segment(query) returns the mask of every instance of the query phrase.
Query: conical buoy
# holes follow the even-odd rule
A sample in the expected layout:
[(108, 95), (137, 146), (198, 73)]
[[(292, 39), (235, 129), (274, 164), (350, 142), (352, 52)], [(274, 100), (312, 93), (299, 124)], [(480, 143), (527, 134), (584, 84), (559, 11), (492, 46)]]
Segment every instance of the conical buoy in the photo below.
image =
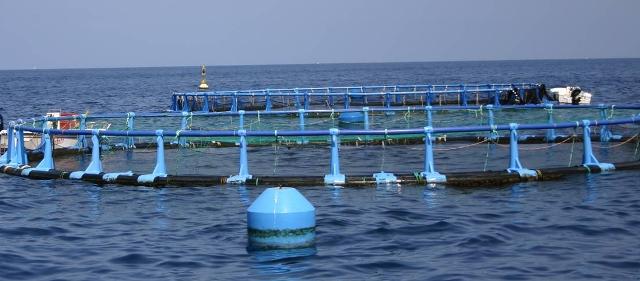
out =
[(200, 83), (198, 87), (199, 90), (208, 90), (209, 88), (209, 87), (206, 80), (206, 69), (205, 65), (202, 65), (201, 68), (201, 78)]
[(315, 208), (305, 197), (294, 188), (288, 187), (279, 187), (277, 188), (267, 188), (251, 205), (247, 211), (247, 216), (249, 247), (251, 249), (284, 249), (301, 248), (313, 246), (315, 242)]

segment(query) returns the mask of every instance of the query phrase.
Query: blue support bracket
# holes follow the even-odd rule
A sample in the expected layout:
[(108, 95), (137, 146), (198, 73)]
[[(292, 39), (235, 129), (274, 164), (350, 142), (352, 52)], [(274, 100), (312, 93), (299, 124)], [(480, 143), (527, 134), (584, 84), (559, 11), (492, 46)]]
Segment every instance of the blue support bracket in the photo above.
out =
[(598, 161), (593, 153), (592, 146), (591, 137), (590, 120), (583, 120), (583, 158), (582, 165), (588, 168), (590, 166), (598, 166), (601, 171), (607, 171), (614, 170), (615, 166), (610, 163), (602, 163)]
[[(545, 108), (547, 112), (547, 117), (549, 125), (550, 124), (554, 124), (553, 113), (553, 104), (551, 103), (545, 103)], [(551, 128), (546, 130), (546, 134), (545, 139), (548, 142), (555, 142), (555, 141), (558, 137), (555, 132), (555, 129)]]
[(518, 135), (517, 131), (518, 125), (517, 123), (510, 123), (510, 161), (509, 168), (506, 170), (510, 173), (518, 173), (522, 178), (529, 177), (536, 177), (537, 175), (536, 171), (529, 169), (524, 168), (521, 164), (519, 159), (518, 140)]
[(241, 184), (246, 182), (247, 180), (252, 178), (252, 175), (249, 173), (248, 162), (247, 144), (246, 137), (246, 130), (238, 130), (237, 132), (240, 137), (239, 143), (240, 147), (240, 154), (239, 173), (238, 175), (230, 176), (227, 181), (229, 183), (234, 183)]
[(92, 148), (91, 161), (87, 168), (83, 171), (76, 171), (71, 173), (69, 177), (71, 179), (81, 179), (84, 174), (91, 174), (95, 175), (99, 174), (103, 172), (102, 167), (100, 156), (100, 147), (99, 130), (95, 129), (92, 132)]
[(490, 132), (488, 137), (489, 141), (497, 141), (498, 137), (498, 132), (494, 129), (496, 128), (494, 114), (494, 106), (492, 105), (488, 105), (487, 104), (486, 109), (488, 113), (488, 125), (492, 128)]
[(164, 146), (164, 139), (163, 130), (156, 130), (156, 141), (157, 145), (156, 156), (156, 164), (152, 173), (150, 174), (140, 175), (137, 180), (140, 183), (153, 183), (157, 177), (166, 177), (167, 175), (165, 163)]
[(424, 127), (425, 140), (424, 163), (423, 170), (419, 175), (428, 183), (442, 183), (446, 182), (446, 176), (436, 171), (434, 166), (433, 147), (433, 138), (432, 136), (433, 128), (429, 126)]
[(330, 170), (330, 174), (325, 175), (324, 179), (324, 183), (328, 185), (338, 185), (343, 184), (347, 181), (345, 175), (340, 173), (339, 148), (339, 137), (338, 139), (339, 131), (337, 128), (332, 128), (329, 130), (331, 138), (331, 151)]
[[(301, 131), (305, 131), (305, 114), (306, 114), (304, 109), (298, 109), (299, 123), (300, 132)], [(309, 141), (303, 136), (302, 136), (297, 140), (297, 144), (308, 144)]]
[(376, 184), (397, 184), (398, 180), (396, 176), (392, 173), (386, 173), (383, 171), (379, 172), (381, 173), (374, 173), (373, 176), (376, 180)]
[(176, 132), (177, 144), (181, 147), (187, 147), (188, 145), (185, 138), (181, 137), (180, 136), (180, 132), (183, 131), (188, 130), (188, 119), (193, 117), (191, 112), (182, 112), (181, 127), (179, 128), (181, 129)]
[(43, 140), (43, 158), (35, 168), (29, 168), (25, 169), (20, 173), (24, 176), (28, 176), (32, 170), (41, 171), (49, 171), (55, 169), (55, 164), (53, 158), (53, 148), (51, 138), (49, 134), (49, 129), (43, 130), (42, 138)]
[(7, 165), (14, 167), (20, 167), (28, 164), (28, 160), (26, 152), (24, 145), (24, 133), (23, 129), (19, 126), (13, 127), (14, 132), (13, 137), (16, 138), (12, 152), (10, 160)]
[(433, 96), (432, 98), (431, 86), (429, 86), (425, 95), (426, 95), (425, 98), (427, 106), (431, 106), (432, 104), (432, 100)]
[[(127, 118), (126, 123), (128, 132), (133, 131), (135, 127), (135, 116), (136, 116), (134, 112), (128, 112), (127, 114)], [(125, 142), (125, 148), (127, 149), (131, 149), (136, 147), (135, 145), (134, 138), (132, 137), (126, 137)]]

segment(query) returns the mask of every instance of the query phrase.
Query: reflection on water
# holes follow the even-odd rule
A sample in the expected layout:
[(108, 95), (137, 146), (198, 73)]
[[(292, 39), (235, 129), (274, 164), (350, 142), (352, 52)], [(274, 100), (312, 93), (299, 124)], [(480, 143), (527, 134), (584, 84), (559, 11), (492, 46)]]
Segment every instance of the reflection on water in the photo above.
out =
[(93, 187), (85, 189), (85, 192), (87, 195), (89, 203), (90, 214), (92, 219), (97, 219), (102, 213), (102, 188), (97, 186), (93, 186)]
[(440, 185), (434, 184), (428, 184), (424, 189), (422, 195), (426, 205), (428, 208), (432, 208), (437, 207), (440, 203), (440, 201), (444, 199), (445, 195), (444, 190), (445, 192), (445, 187)]
[(167, 193), (169, 189), (163, 189), (153, 189), (149, 192), (155, 193), (155, 211), (157, 215), (153, 216), (153, 221), (156, 228), (162, 229), (166, 229), (169, 227), (170, 223), (168, 216), (169, 209), (166, 204), (167, 197)]
[[(595, 184), (594, 175), (592, 174), (588, 174), (586, 175), (585, 176), (585, 194), (583, 202), (586, 203), (593, 203), (597, 200), (598, 196), (598, 187), (596, 182)], [(598, 176), (604, 176), (602, 175), (595, 175)]]
[(243, 185), (237, 187), (237, 189), (240, 201), (244, 206), (249, 206), (251, 202), (250, 201), (249, 193), (247, 187)]

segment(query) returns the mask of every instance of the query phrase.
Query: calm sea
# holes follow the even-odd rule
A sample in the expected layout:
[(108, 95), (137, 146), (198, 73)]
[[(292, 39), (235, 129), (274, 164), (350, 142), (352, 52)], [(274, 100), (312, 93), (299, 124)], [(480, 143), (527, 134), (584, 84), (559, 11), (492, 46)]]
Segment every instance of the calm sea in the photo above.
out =
[[(640, 172), (620, 171), (609, 174), (577, 175), (556, 181), (468, 189), (414, 186), (344, 189), (309, 187), (300, 190), (317, 208), (317, 241), (315, 252), (278, 259), (265, 253), (247, 252), (246, 209), (264, 188), (225, 186), (205, 188), (170, 188), (158, 189), (109, 185), (104, 187), (69, 181), (36, 181), (0, 174), (0, 280), (111, 280), (115, 279), (182, 280), (231, 280), (246, 279), (269, 280), (429, 280), (559, 280), (582, 279), (640, 280)], [(577, 60), (301, 65), (208, 67), (209, 84), (217, 89), (231, 89), (430, 83), (542, 82), (550, 86), (576, 84), (594, 93), (594, 103), (640, 104), (640, 59)], [(0, 112), (6, 120), (35, 116), (53, 110), (96, 113), (100, 112), (157, 111), (168, 109), (171, 92), (195, 89), (200, 67), (168, 67), (162, 68), (87, 69), (0, 71)], [(403, 166), (402, 158), (389, 157), (385, 166)], [(367, 159), (349, 158), (346, 165)], [(314, 158), (301, 150), (299, 157)], [(301, 174), (294, 165), (291, 172)]]

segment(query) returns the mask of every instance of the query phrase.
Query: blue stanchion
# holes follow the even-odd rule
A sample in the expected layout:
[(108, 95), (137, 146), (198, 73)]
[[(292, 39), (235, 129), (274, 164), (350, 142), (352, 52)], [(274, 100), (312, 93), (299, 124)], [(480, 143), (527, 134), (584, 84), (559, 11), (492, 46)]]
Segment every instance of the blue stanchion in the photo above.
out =
[(518, 139), (518, 135), (517, 130), (519, 125), (515, 123), (510, 123), (510, 157), (509, 168), (506, 170), (510, 173), (518, 173), (522, 177), (536, 177), (536, 171), (524, 168), (521, 163), (519, 158)]
[(583, 128), (583, 158), (582, 165), (586, 167), (593, 166), (597, 166), (603, 171), (607, 171), (616, 169), (614, 165), (610, 163), (603, 163), (599, 162), (593, 153), (592, 146), (591, 137), (590, 132), (591, 134), (590, 124), (592, 123), (588, 120), (582, 120)]
[(245, 183), (247, 180), (252, 178), (252, 175), (249, 173), (247, 149), (246, 132), (245, 130), (238, 130), (237, 133), (240, 137), (239, 143), (240, 147), (240, 152), (239, 171), (238, 175), (235, 175), (228, 178), (228, 183)]
[(324, 179), (324, 183), (328, 185), (337, 185), (344, 184), (346, 179), (344, 174), (340, 173), (339, 148), (339, 140), (338, 136), (340, 131), (336, 128), (329, 129), (331, 140), (331, 149), (330, 170), (329, 174), (325, 175)]
[(141, 175), (136, 179), (140, 183), (153, 183), (157, 177), (166, 177), (167, 175), (166, 167), (165, 163), (164, 146), (164, 134), (163, 130), (155, 130), (157, 148), (156, 151), (156, 164), (152, 173), (150, 174)]
[(423, 170), (420, 174), (425, 181), (429, 183), (441, 183), (446, 182), (446, 176), (436, 172), (434, 163), (433, 150), (433, 140), (432, 136), (433, 128), (429, 126), (425, 127), (424, 128), (425, 144), (424, 159), (424, 163)]

